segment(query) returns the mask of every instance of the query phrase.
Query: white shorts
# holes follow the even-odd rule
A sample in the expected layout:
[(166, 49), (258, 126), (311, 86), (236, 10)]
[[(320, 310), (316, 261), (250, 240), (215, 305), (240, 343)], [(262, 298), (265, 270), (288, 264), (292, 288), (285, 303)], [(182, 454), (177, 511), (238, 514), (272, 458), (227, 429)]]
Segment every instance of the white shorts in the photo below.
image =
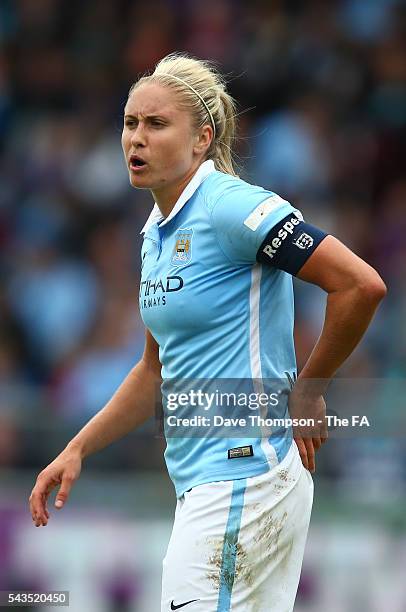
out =
[(161, 612), (181, 609), (186, 612), (292, 612), (299, 580), (313, 499), (313, 482), (310, 474), (302, 465), (295, 442), (284, 459), (273, 469), (262, 475), (231, 481), (222, 481), (200, 485), (185, 493), (177, 502), (174, 525), (163, 567)]

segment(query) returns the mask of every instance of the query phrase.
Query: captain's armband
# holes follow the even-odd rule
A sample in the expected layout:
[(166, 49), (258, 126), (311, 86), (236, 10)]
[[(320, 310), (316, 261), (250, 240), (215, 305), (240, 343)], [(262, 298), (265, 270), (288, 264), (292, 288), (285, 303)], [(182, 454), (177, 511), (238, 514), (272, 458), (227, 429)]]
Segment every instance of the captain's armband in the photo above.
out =
[(299, 212), (295, 212), (288, 215), (272, 228), (258, 250), (256, 258), (258, 262), (267, 264), (279, 269), (283, 270), (295, 276), (322, 241), (328, 234), (313, 225), (304, 222), (303, 218)]

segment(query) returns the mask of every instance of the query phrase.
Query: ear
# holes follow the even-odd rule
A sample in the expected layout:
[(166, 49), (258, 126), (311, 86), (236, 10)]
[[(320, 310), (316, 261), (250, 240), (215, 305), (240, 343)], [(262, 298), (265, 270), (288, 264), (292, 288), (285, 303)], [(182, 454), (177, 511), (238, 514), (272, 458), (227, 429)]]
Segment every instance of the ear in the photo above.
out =
[(193, 150), (194, 153), (199, 156), (206, 153), (210, 146), (213, 138), (213, 129), (211, 125), (206, 124), (200, 128), (196, 136), (195, 144)]

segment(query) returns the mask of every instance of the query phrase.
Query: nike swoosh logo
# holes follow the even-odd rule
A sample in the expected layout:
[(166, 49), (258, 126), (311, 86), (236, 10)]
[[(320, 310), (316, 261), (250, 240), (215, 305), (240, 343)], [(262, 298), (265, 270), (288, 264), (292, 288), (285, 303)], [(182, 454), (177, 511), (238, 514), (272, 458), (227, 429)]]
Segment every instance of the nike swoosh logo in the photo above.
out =
[(196, 600), (191, 600), (181, 604), (177, 605), (175, 605), (173, 599), (171, 602), (171, 610), (177, 610), (187, 605), (196, 601), (199, 601), (199, 599), (194, 599)]

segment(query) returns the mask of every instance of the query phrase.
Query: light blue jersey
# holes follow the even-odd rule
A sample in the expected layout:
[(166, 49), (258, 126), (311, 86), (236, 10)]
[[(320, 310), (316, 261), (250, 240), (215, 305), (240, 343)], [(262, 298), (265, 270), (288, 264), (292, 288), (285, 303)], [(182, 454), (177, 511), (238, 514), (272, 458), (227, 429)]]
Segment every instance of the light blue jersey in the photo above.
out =
[[(291, 274), (256, 262), (257, 252), (270, 230), (288, 215), (303, 217), (288, 202), (271, 192), (215, 170), (213, 161), (203, 163), (180, 197), (170, 215), (164, 220), (156, 204), (143, 230), (142, 271), (140, 290), (140, 312), (145, 325), (158, 343), (163, 379), (163, 407), (165, 419), (170, 413), (167, 403), (167, 389), (173, 379), (253, 379), (251, 389), (261, 390), (262, 379), (279, 379), (285, 390), (289, 390), (289, 379), (297, 375), (293, 337), (294, 310)], [(167, 438), (166, 463), (178, 496), (196, 485), (221, 480), (232, 480), (264, 473), (283, 460), (291, 444), (290, 429), (280, 429), (265, 437), (172, 437), (166, 427)], [(285, 416), (287, 407), (287, 394), (283, 395), (275, 414)], [(228, 451), (249, 447), (251, 452), (235, 451)], [(272, 405), (266, 416), (272, 416)], [(199, 410), (209, 416), (210, 411)]]

